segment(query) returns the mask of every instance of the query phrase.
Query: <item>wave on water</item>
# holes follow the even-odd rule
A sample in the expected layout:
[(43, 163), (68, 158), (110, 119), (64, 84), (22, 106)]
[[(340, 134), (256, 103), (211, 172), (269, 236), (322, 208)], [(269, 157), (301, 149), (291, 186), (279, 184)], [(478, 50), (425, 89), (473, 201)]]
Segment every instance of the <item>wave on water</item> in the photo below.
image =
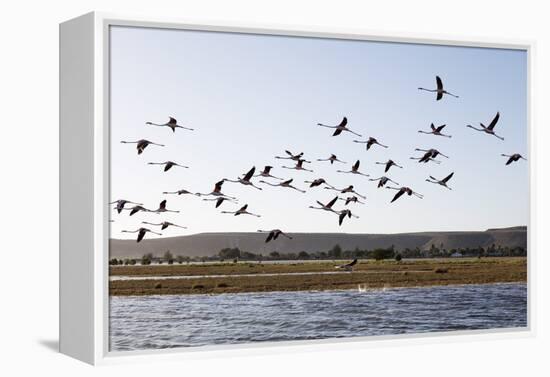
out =
[(204, 295), (114, 296), (110, 298), (110, 351), (138, 350), (269, 341), (283, 341), (419, 333), (464, 330), (522, 327), (527, 326), (527, 285), (523, 283), (444, 286), (364, 290), (277, 292)]

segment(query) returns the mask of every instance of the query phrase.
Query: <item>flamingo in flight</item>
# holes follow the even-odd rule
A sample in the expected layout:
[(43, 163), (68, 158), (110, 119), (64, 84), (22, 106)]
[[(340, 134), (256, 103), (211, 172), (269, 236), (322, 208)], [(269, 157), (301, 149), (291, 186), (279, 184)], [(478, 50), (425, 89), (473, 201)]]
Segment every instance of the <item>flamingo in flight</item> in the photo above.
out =
[(282, 166), (282, 168), (294, 170), (298, 170), (312, 172), (314, 171), (303, 167), (303, 163), (308, 161), (301, 159), (297, 161), (295, 166), (293, 167)]
[(349, 196), (351, 197), (343, 198), (339, 198), (339, 200), (345, 201), (345, 204), (346, 206), (351, 203), (365, 204), (364, 202), (360, 201), (358, 197), (356, 196)]
[(339, 226), (341, 226), (346, 216), (349, 218), (354, 217), (354, 218), (358, 218), (360, 217), (353, 214), (352, 214), (351, 210), (347, 209), (343, 209), (345, 210), (338, 211), (334, 213), (338, 214), (339, 220)]
[(491, 122), (488, 126), (486, 126), (482, 123), (480, 123), (481, 128), (476, 128), (470, 125), (467, 125), (466, 127), (474, 129), (474, 130), (484, 132), (490, 135), (492, 135), (500, 139), (500, 140), (504, 140), (504, 138), (498, 135), (494, 132), (494, 128), (498, 122), (500, 115), (498, 111), (497, 113)]
[(141, 211), (142, 212), (152, 212), (151, 210), (147, 209), (140, 205), (136, 205), (130, 208), (124, 208), (122, 209), (129, 210), (130, 210), (130, 214), (128, 215), (132, 216), (136, 213)]
[(166, 212), (178, 213), (181, 211), (173, 210), (168, 210), (166, 207), (167, 200), (160, 201), (159, 208), (153, 211), (150, 211), (158, 214)]
[(121, 212), (124, 208), (126, 204), (132, 204), (139, 205), (143, 205), (142, 203), (138, 203), (132, 202), (128, 200), (122, 199), (120, 199), (113, 202), (108, 203), (111, 204), (115, 204), (116, 202), (116, 206), (115, 208), (120, 215)]
[(519, 159), (528, 160), (521, 155), (521, 154), (516, 153), (511, 155), (501, 154), (501, 156), (505, 157), (509, 157), (509, 158), (506, 163), (506, 165), (510, 165), (513, 161), (514, 162), (521, 160)]
[(180, 128), (192, 131), (195, 129), (191, 128), (185, 127), (177, 124), (177, 120), (175, 118), (171, 117), (169, 117), (169, 121), (168, 122), (163, 124), (159, 124), (151, 122), (146, 122), (147, 125), (159, 126), (160, 127), (167, 127), (171, 128), (174, 133), (176, 129), (176, 128)]
[(334, 126), (331, 126), (320, 123), (317, 123), (318, 126), (335, 129), (335, 130), (332, 136), (337, 136), (341, 134), (343, 132), (349, 132), (357, 136), (361, 137), (363, 136), (353, 131), (347, 127), (347, 123), (348, 123), (347, 117), (343, 117), (342, 121), (338, 125)]
[(164, 172), (168, 171), (169, 170), (173, 167), (176, 166), (184, 168), (190, 168), (187, 166), (181, 165), (175, 162), (171, 161), (168, 161), (164, 162), (150, 162), (147, 164), (152, 165), (164, 165)]
[(369, 150), (372, 145), (376, 145), (375, 144), (385, 148), (387, 148), (389, 147), (378, 142), (376, 138), (370, 137), (365, 141), (357, 140), (353, 140), (353, 142), (358, 143), (362, 143), (366, 144), (366, 150)]
[(417, 89), (430, 92), (436, 92), (437, 94), (436, 99), (437, 101), (441, 100), (444, 94), (452, 96), (456, 98), (460, 98), (458, 96), (451, 93), (445, 90), (444, 90), (442, 81), (440, 77), (436, 75), (436, 80), (437, 88), (435, 89), (428, 89), (420, 87)]
[(156, 223), (146, 222), (144, 221), (141, 223), (156, 226), (160, 226), (161, 228), (162, 231), (170, 226), (177, 227), (184, 229), (187, 229), (187, 227), (174, 224), (170, 222), (164, 221), (160, 223)]
[(364, 173), (359, 172), (360, 160), (357, 160), (350, 171), (347, 171), (337, 170), (337, 172), (344, 173), (349, 173), (353, 174), (362, 175), (366, 177), (370, 176), (369, 175)]
[(137, 147), (138, 155), (142, 154), (148, 145), (155, 145), (163, 147), (166, 145), (155, 143), (153, 142), (145, 139), (141, 139), (137, 141), (121, 141), (121, 143), (128, 144), (133, 144), (133, 143), (137, 144)]
[(437, 163), (441, 162), (434, 159), (439, 155), (440, 155), (446, 158), (450, 158), (436, 149), (429, 149), (427, 150), (416, 148), (415, 151), (421, 151), (426, 153), (421, 157), (417, 158), (413, 157), (410, 157), (410, 159), (416, 160), (420, 163), (421, 162), (426, 163), (429, 161), (433, 161)]
[(293, 179), (290, 179), (283, 182), (278, 183), (274, 184), (261, 180), (259, 182), (275, 187), (284, 187), (293, 189), (302, 193), (304, 193), (307, 191), (299, 189), (291, 185), (291, 184), (293, 181)]
[(436, 127), (432, 122), (430, 126), (431, 130), (430, 132), (420, 130), (418, 131), (419, 133), (436, 135), (437, 136), (441, 136), (450, 138), (453, 136), (449, 135), (443, 134), (441, 132), (446, 126), (446, 124), (441, 125), (437, 127)]
[(317, 161), (329, 161), (332, 165), (335, 162), (346, 163), (346, 162), (339, 160), (335, 154), (331, 154), (329, 158), (325, 159), (317, 159)]
[(304, 181), (304, 183), (306, 183), (310, 184), (309, 187), (312, 188), (320, 186), (324, 184), (325, 185), (328, 187), (330, 187), (334, 188), (335, 187), (331, 185), (323, 178), (319, 178), (312, 181)]
[(226, 195), (222, 193), (221, 190), (222, 186), (225, 181), (223, 179), (217, 182), (216, 181), (213, 191), (209, 193), (197, 193), (194, 195), (201, 196), (209, 196), (224, 197), (235, 200), (237, 198)]
[(138, 233), (138, 236), (136, 242), (138, 242), (139, 243), (144, 237), (147, 232), (153, 233), (154, 234), (161, 235), (163, 234), (159, 233), (149, 230), (151, 229), (143, 228), (143, 227), (133, 231), (123, 230), (120, 232), (127, 233)]
[(238, 210), (236, 211), (222, 211), (221, 213), (229, 214), (233, 214), (234, 216), (243, 215), (249, 215), (257, 217), (261, 217), (261, 215), (255, 214), (247, 211), (248, 205), (249, 204), (246, 204)]
[(283, 178), (273, 176), (270, 172), (273, 167), (274, 166), (265, 166), (263, 171), (253, 177), (258, 177), (271, 178), (281, 180), (283, 180)]
[(427, 179), (425, 180), (431, 183), (438, 184), (450, 190), (452, 190), (452, 188), (448, 187), (447, 184), (449, 180), (453, 177), (454, 173), (454, 171), (447, 176), (441, 180), (439, 180), (433, 177), (434, 176), (429, 176), (430, 179)]
[(317, 209), (327, 211), (336, 213), (336, 212), (332, 207), (337, 201), (338, 200), (338, 196), (335, 197), (335, 198), (330, 201), (326, 204), (321, 203), (320, 201), (316, 201), (316, 202), (320, 207), (309, 206), (309, 208), (313, 209)]
[(237, 180), (232, 180), (225, 178), (224, 177), (224, 181), (226, 181), (236, 183), (240, 183), (247, 186), (251, 186), (259, 190), (262, 190), (262, 188), (255, 186), (250, 180), (254, 175), (255, 171), (255, 167), (252, 167), (244, 176), (243, 178), (238, 177)]
[(400, 184), (396, 182), (385, 176), (381, 176), (381, 177), (374, 179), (368, 179), (371, 181), (378, 181), (378, 183), (377, 187), (380, 188), (385, 186), (387, 182), (391, 182), (397, 185), (399, 185)]
[[(304, 152), (301, 152), (297, 154), (294, 154), (288, 150), (285, 150), (285, 153), (289, 156), (287, 157), (279, 156), (275, 156), (276, 159), (288, 159), (290, 160), (297, 161), (301, 160), (304, 154)], [(305, 161), (309, 163), (311, 161)]]
[(341, 189), (340, 189), (332, 187), (325, 187), (325, 189), (328, 189), (338, 191), (341, 193), (345, 194), (346, 193), (352, 193), (362, 198), (362, 199), (366, 199), (366, 197), (356, 192), (353, 185), (351, 185), (345, 188)]
[(189, 191), (185, 189), (181, 189), (176, 191), (170, 192), (163, 192), (163, 194), (172, 194), (183, 195), (187, 194), (196, 195), (196, 194)]
[(224, 201), (228, 201), (233, 203), (237, 203), (237, 201), (221, 196), (223, 197), (214, 198), (210, 199), (206, 198), (202, 200), (207, 201), (216, 201), (215, 208), (218, 208)]
[(398, 191), (393, 198), (390, 203), (392, 203), (402, 196), (405, 192), (408, 196), (414, 195), (421, 199), (424, 197), (420, 194), (415, 192), (411, 189), (408, 187), (399, 187), (401, 188), (396, 187), (392, 187), (388, 186), (387, 189), (397, 190)]
[(279, 229), (275, 229), (270, 231), (262, 230), (258, 230), (258, 232), (263, 233), (268, 233), (268, 235), (265, 241), (266, 244), (272, 240), (276, 240), (279, 236), (283, 236), (289, 239), (293, 239), (294, 238), (290, 236), (285, 233)]
[(393, 166), (400, 167), (398, 168), (403, 168), (403, 167), (399, 165), (392, 160), (391, 159), (386, 162), (376, 162), (376, 164), (378, 164), (385, 165), (385, 169), (384, 172), (388, 172), (389, 169)]
[(358, 260), (359, 259), (354, 259), (352, 262), (345, 264), (337, 266), (334, 267), (337, 269), (343, 269), (346, 271), (352, 272), (355, 265), (357, 264)]

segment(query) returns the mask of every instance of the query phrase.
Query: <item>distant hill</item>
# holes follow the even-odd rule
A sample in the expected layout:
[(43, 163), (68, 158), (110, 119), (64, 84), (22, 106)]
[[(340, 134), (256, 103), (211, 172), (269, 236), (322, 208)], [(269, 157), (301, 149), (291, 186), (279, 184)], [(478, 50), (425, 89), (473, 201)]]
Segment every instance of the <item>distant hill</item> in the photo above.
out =
[(527, 247), (527, 227), (522, 226), (508, 228), (490, 229), (483, 231), (431, 232), (387, 234), (308, 233), (290, 233), (293, 239), (280, 238), (267, 244), (264, 242), (266, 235), (259, 233), (204, 233), (186, 236), (152, 239), (146, 239), (139, 243), (131, 240), (110, 239), (110, 256), (120, 258), (128, 257), (133, 258), (140, 257), (146, 253), (151, 253), (155, 256), (161, 256), (169, 249), (174, 255), (191, 256), (212, 256), (217, 254), (221, 249), (229, 247), (237, 247), (244, 251), (266, 255), (273, 251), (288, 253), (327, 251), (338, 243), (344, 250), (384, 248), (394, 245), (397, 250), (408, 248), (428, 249), (433, 244), (439, 247), (442, 243), (446, 249), (499, 245), (503, 247)]

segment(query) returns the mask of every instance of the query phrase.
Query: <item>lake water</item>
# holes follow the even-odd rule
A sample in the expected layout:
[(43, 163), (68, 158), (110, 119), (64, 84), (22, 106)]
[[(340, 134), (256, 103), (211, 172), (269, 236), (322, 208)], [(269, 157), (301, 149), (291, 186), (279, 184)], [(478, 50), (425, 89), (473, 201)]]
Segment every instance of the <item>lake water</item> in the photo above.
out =
[(112, 351), (136, 350), (254, 342), (317, 339), (459, 330), (523, 327), (527, 326), (527, 284), (503, 284), (471, 285), (389, 289), (360, 292), (356, 290), (252, 293), (206, 295), (134, 296), (115, 296), (110, 298), (110, 346)]

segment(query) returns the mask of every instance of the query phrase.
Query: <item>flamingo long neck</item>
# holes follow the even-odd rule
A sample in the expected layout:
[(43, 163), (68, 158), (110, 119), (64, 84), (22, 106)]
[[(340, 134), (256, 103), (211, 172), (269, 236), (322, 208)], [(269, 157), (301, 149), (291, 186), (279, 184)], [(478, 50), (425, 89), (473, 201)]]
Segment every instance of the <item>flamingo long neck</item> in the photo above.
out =
[(478, 131), (486, 131), (486, 128), (481, 124), (480, 124), (482, 128), (477, 128), (473, 126), (470, 125), (470, 129), (471, 128)]

